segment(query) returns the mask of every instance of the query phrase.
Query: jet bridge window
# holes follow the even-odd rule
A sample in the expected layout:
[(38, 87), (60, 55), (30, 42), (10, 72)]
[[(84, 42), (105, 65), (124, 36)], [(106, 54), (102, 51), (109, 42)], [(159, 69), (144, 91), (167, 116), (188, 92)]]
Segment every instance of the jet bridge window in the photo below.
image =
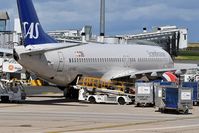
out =
[(184, 34), (184, 40), (187, 40), (187, 34)]

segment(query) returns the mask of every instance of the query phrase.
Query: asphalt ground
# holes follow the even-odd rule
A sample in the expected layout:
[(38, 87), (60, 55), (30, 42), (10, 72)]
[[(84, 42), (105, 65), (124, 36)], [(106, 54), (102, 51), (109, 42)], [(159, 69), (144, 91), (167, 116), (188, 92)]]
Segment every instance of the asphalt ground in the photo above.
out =
[[(158, 112), (156, 108), (150, 107), (135, 107), (135, 105), (127, 105), (105, 104), (94, 104), (82, 103), (75, 101), (71, 100), (67, 100), (61, 96), (63, 96), (62, 91), (55, 87), (26, 87), (27, 98), (25, 102), (19, 103), (11, 103), (7, 104), (3, 103), (0, 103), (0, 133), (68, 133), (135, 133), (133, 132), (140, 133), (198, 133), (199, 129), (199, 106), (194, 106), (190, 113), (186, 115), (178, 114), (175, 112), (169, 112), (165, 114)], [(182, 63), (199, 63), (196, 61), (192, 62), (188, 61)]]
[[(61, 92), (55, 88), (51, 87), (33, 87), (27, 88), (29, 92), (28, 96), (25, 102), (19, 103), (11, 103), (7, 104), (3, 103), (0, 104), (0, 133), (67, 133), (130, 133), (134, 132), (139, 133), (156, 133), (154, 132), (163, 133), (198, 133), (199, 127), (199, 106), (195, 106), (188, 115), (177, 114), (174, 112), (169, 112), (165, 114), (158, 112), (155, 108), (151, 107), (135, 107), (135, 105), (128, 105), (106, 104), (92, 104), (76, 102), (69, 100), (64, 99)], [(52, 94), (52, 90), (54, 91)]]

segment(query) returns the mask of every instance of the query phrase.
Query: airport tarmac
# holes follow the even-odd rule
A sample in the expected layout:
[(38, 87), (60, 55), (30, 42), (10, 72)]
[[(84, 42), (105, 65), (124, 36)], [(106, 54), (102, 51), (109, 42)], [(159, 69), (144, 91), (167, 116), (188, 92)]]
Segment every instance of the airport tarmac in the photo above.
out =
[(160, 112), (156, 112), (154, 108), (147, 107), (143, 108), (134, 107), (134, 105), (126, 105), (104, 104), (96, 104), (80, 103), (72, 101), (67, 101), (63, 98), (61, 93), (48, 93), (40, 95), (33, 95), (27, 98), (26, 102), (18, 104), (13, 103), (7, 104), (0, 103), (0, 132), (3, 133), (65, 133), (130, 133), (134, 132), (139, 133), (152, 133), (156, 132), (161, 133), (173, 132), (178, 133), (198, 133), (199, 127), (199, 107), (194, 107), (194, 109), (190, 111), (192, 113), (187, 115), (171, 114), (161, 114)]

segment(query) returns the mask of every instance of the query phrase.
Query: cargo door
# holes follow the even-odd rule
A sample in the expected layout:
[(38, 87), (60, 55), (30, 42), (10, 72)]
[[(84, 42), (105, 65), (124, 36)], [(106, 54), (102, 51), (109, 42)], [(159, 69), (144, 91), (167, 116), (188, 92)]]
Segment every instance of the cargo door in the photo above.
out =
[(59, 61), (58, 64), (57, 72), (63, 72), (64, 66), (64, 56), (62, 52), (58, 52)]

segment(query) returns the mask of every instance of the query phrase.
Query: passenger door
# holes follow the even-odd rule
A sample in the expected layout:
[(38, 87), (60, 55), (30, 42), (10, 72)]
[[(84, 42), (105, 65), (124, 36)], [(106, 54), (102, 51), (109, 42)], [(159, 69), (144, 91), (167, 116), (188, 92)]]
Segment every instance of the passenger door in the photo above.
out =
[(64, 56), (62, 52), (60, 50), (58, 53), (59, 60), (58, 65), (57, 72), (63, 72), (64, 68)]

